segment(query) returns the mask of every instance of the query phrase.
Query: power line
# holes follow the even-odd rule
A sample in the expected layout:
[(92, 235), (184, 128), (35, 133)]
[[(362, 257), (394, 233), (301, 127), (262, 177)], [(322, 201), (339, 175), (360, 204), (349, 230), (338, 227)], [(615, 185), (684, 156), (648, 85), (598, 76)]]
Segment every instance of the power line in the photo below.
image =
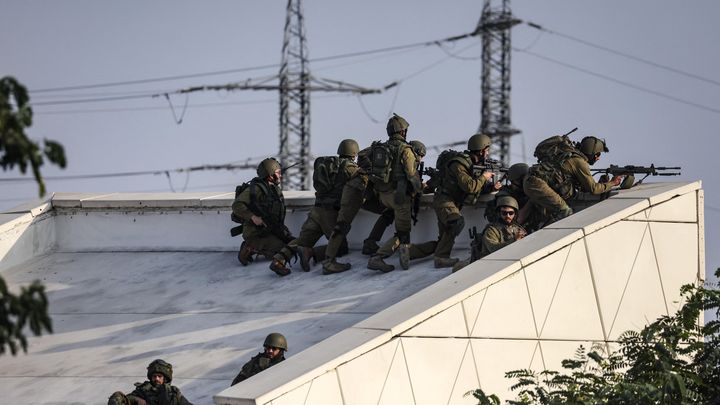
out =
[[(224, 70), (187, 74), (123, 81), (58, 87), (39, 89), (30, 91), (31, 94), (61, 91), (88, 89), (150, 83), (220, 75), (268, 69), (281, 67), (279, 63)], [(436, 40), (419, 42), (407, 44), (341, 54), (308, 59), (311, 62), (321, 62), (368, 55), (373, 54), (397, 51), (411, 48), (438, 45), (442, 43), (452, 42), (464, 39), (476, 35), (475, 31), (474, 32), (448, 37)]]
[(687, 105), (718, 114), (720, 114), (720, 109), (715, 108), (680, 98), (664, 93), (617, 79), (613, 77), (599, 73), (583, 68), (564, 62), (539, 54), (534, 52), (513, 47), (514, 51), (527, 54), (546, 61), (557, 64), (570, 69), (578, 71), (631, 88), (640, 91)]
[(715, 85), (720, 86), (720, 81), (708, 78), (689, 72), (646, 59), (617, 50), (598, 44), (576, 37), (546, 28), (536, 23), (527, 21), (527, 25), (540, 31), (559, 36), (566, 39), (580, 43), (584, 45), (598, 49), (642, 63), (651, 66), (678, 74)]

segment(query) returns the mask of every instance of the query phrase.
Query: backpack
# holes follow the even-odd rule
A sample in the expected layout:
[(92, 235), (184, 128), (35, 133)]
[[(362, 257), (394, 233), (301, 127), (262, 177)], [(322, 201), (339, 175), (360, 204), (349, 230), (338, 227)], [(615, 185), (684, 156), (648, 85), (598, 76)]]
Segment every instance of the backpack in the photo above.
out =
[(313, 182), (313, 186), (317, 193), (321, 195), (331, 193), (335, 188), (335, 184), (337, 176), (341, 168), (342, 163), (339, 157), (334, 156), (317, 157), (314, 162)]
[(394, 158), (394, 154), (388, 142), (375, 141), (371, 144), (369, 153), (370, 167), (368, 174), (371, 181), (384, 184), (390, 183)]
[(365, 171), (368, 174), (371, 170), (371, 166), (372, 166), (370, 157), (371, 155), (371, 146), (361, 150), (358, 154), (357, 163), (358, 167)]
[[(237, 199), (240, 194), (246, 189), (250, 186), (250, 182), (245, 182), (240, 185), (236, 186), (235, 193), (235, 199)], [(231, 219), (233, 222), (242, 224), (244, 222), (243, 219), (237, 216), (233, 213), (231, 213)]]
[(539, 163), (551, 162), (558, 163), (564, 162), (568, 158), (580, 154), (575, 145), (569, 138), (567, 135), (556, 135), (548, 138), (539, 143), (535, 149), (534, 155), (538, 160)]

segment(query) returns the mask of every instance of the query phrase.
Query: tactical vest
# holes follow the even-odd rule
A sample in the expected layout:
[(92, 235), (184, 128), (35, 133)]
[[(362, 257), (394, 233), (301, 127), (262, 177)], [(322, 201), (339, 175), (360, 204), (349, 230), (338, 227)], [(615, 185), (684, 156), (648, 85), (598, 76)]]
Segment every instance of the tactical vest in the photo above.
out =
[(529, 175), (537, 177), (543, 180), (556, 192), (564, 199), (569, 199), (574, 196), (576, 186), (572, 177), (563, 167), (567, 160), (573, 158), (581, 158), (587, 161), (587, 157), (577, 149), (567, 136), (555, 136), (542, 141), (536, 148), (534, 154), (538, 159), (538, 164), (533, 165), (529, 170)]
[[(383, 192), (397, 190), (399, 182), (407, 182), (407, 174), (405, 171), (401, 157), (402, 153), (405, 149), (411, 149), (411, 146), (400, 136), (393, 135), (386, 143), (374, 142), (371, 148), (371, 169), (369, 175), (370, 180), (374, 185), (376, 190)], [(381, 168), (381, 159), (386, 163), (383, 163)], [(382, 156), (384, 153), (387, 157)]]
[(266, 181), (257, 177), (246, 183), (250, 193), (250, 204), (249, 209), (254, 213), (270, 224), (283, 224), (285, 217), (285, 210), (284, 198), (278, 186), (268, 184)]
[(511, 240), (515, 241), (515, 232), (522, 227), (514, 222), (508, 225), (496, 222), (487, 224), (482, 233), (482, 236), (478, 235), (471, 243), (471, 249), (478, 254), (478, 258), (481, 258), (493, 253), (488, 250), (483, 242), (485, 232), (490, 228), (495, 228), (500, 231), (501, 239), (497, 243), (504, 243)]
[(313, 185), (316, 191), (315, 196), (316, 196), (315, 205), (326, 208), (335, 209), (339, 209), (342, 192), (344, 185), (349, 179), (346, 173), (346, 169), (349, 164), (354, 164), (350, 159), (334, 156), (318, 157), (314, 162)]
[[(469, 154), (452, 150), (446, 150), (439, 155), (436, 163), (436, 167), (440, 172), (438, 176), (439, 182), (437, 189), (440, 193), (450, 196), (456, 203), (462, 203), (468, 200), (477, 200), (477, 194), (469, 195), (460, 187), (456, 174), (449, 169), (451, 165), (457, 163), (467, 170), (473, 176), (473, 165), (472, 160)], [(469, 203), (474, 204), (474, 201), (468, 201)]]
[(507, 196), (511, 196), (517, 201), (520, 208), (521, 208), (528, 202), (528, 197), (524, 193), (522, 189), (514, 189), (510, 186), (504, 184), (501, 189), (495, 194), (495, 198), (487, 202), (484, 213), (484, 217), (488, 220), (489, 223), (498, 222), (500, 219), (497, 213), (497, 201), (500, 197)]
[(151, 382), (147, 381), (143, 383), (136, 383), (136, 388), (130, 395), (139, 397), (145, 400), (148, 405), (181, 405), (180, 398), (181, 397), (180, 390), (176, 387), (169, 384), (170, 383), (163, 384), (167, 393), (167, 400), (165, 400), (159, 387), (153, 386)]

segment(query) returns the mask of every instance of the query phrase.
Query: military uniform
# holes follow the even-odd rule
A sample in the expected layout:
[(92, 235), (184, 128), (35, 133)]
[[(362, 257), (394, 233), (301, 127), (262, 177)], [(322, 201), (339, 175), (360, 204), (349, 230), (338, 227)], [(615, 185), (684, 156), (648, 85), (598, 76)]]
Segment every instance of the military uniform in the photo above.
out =
[(127, 396), (130, 404), (134, 404), (137, 398), (142, 399), (146, 402), (147, 405), (192, 405), (181, 393), (178, 388), (167, 383), (156, 386), (149, 381), (145, 381), (144, 383), (135, 383), (136, 387), (134, 391)]
[[(232, 205), (233, 214), (243, 221), (243, 228), (242, 235), (245, 242), (253, 250), (267, 257), (271, 257), (280, 252), (288, 260), (295, 254), (284, 246), (293, 239), (288, 229), (284, 226), (285, 212), (285, 203), (280, 187), (261, 178), (257, 177), (250, 181), (249, 186), (237, 196)], [(265, 226), (256, 226), (250, 218), (254, 215), (263, 218)]]
[[(352, 160), (348, 158), (340, 158), (339, 170), (334, 179), (335, 182), (331, 191), (325, 193), (315, 192), (316, 198), (315, 203), (302, 227), (298, 237), (288, 243), (288, 249), (294, 251), (299, 247), (308, 249), (313, 247), (323, 235), (330, 239), (337, 222), (341, 206), (341, 202), (343, 191), (348, 180), (354, 177), (359, 169), (356, 163)], [(347, 253), (347, 241), (343, 236), (337, 248), (336, 254)], [(307, 263), (307, 253), (303, 253), (303, 270), (308, 271), (310, 266)], [(283, 254), (277, 253), (274, 258), (278, 260), (284, 259)]]
[(494, 222), (486, 226), (483, 232), (481, 240), (480, 257), (486, 256), (516, 241), (519, 235), (525, 236), (527, 233), (523, 227), (516, 223), (506, 224), (499, 222)]
[[(396, 234), (401, 244), (410, 244), (412, 193), (420, 191), (421, 185), (417, 175), (417, 164), (415, 155), (411, 147), (400, 134), (392, 134), (388, 143), (390, 148), (397, 157), (393, 162), (393, 179), (388, 183), (374, 182), (374, 186), (381, 204), (394, 211), (394, 218)], [(384, 258), (392, 255), (397, 248), (392, 239), (381, 246), (376, 255)]]
[(264, 352), (259, 353), (244, 365), (239, 373), (232, 382), (231, 386), (243, 381), (248, 378), (268, 368), (285, 360), (284, 356), (279, 356), (274, 359), (270, 359)]
[[(132, 405), (140, 403), (140, 400), (144, 401), (146, 405), (192, 405), (181, 393), (177, 387), (171, 385), (173, 373), (172, 365), (161, 359), (155, 359), (147, 368), (147, 375), (148, 381), (141, 383), (135, 383), (135, 389), (130, 394), (126, 395), (119, 391), (112, 394), (108, 400), (108, 405), (123, 405), (128, 404)], [(157, 374), (162, 375), (164, 382), (161, 384), (151, 382)]]
[(601, 194), (607, 192), (614, 186), (613, 182), (597, 183), (591, 174), (587, 157), (579, 151), (560, 162), (540, 164), (532, 166), (523, 183), (524, 192), (532, 203), (544, 209), (546, 213), (544, 219), (545, 225), (573, 213), (566, 201), (574, 197), (576, 189), (593, 194)]
[(438, 220), (439, 235), (437, 248), (435, 252), (435, 258), (449, 258), (456, 238), (464, 226), (464, 219), (460, 212), (465, 201), (475, 202), (477, 195), (486, 190), (485, 186), (487, 182), (484, 176), (473, 176), (473, 164), (469, 154), (463, 153), (453, 158), (448, 162), (446, 170), (443, 170), (439, 185), (434, 195), (433, 204)]

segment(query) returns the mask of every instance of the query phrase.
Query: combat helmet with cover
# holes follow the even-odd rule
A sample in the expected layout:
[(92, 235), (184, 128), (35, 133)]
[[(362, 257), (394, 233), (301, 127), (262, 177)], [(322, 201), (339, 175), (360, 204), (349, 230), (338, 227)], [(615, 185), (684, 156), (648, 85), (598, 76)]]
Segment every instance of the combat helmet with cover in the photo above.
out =
[(413, 150), (416, 155), (422, 158), (423, 157), (427, 154), (427, 150), (425, 144), (418, 140), (413, 140), (409, 142), (409, 143)]
[(282, 349), (287, 351), (288, 349), (287, 341), (283, 334), (276, 333), (270, 333), (265, 339), (263, 346), (266, 347), (272, 347)]
[(467, 150), (473, 152), (482, 150), (488, 147), (492, 144), (492, 140), (487, 134), (477, 133), (469, 138), (467, 148)]
[(515, 182), (522, 181), (523, 177), (527, 175), (529, 167), (526, 163), (515, 163), (509, 167), (507, 173), (507, 177), (510, 182)]
[(161, 359), (156, 359), (149, 364), (147, 368), (147, 376), (148, 380), (152, 380), (152, 375), (156, 373), (162, 374), (165, 378), (165, 383), (171, 383), (172, 379), (173, 372), (172, 365), (168, 363)]
[(273, 175), (277, 170), (281, 169), (280, 163), (274, 158), (266, 158), (260, 162), (258, 166), (256, 171), (258, 176), (262, 179), (266, 178)]
[(345, 157), (354, 157), (358, 155), (359, 151), (359, 146), (357, 142), (353, 139), (345, 139), (339, 144), (337, 152), (338, 156)]
[(496, 204), (496, 209), (500, 210), (499, 209), (499, 208), (504, 206), (513, 208), (516, 212), (519, 210), (519, 206), (517, 200), (513, 197), (509, 195), (504, 195), (500, 196), (495, 200)]
[(386, 129), (388, 136), (398, 133), (402, 132), (404, 130), (408, 129), (409, 124), (404, 118), (400, 116), (393, 112), (393, 116), (389, 119), (387, 124)]

